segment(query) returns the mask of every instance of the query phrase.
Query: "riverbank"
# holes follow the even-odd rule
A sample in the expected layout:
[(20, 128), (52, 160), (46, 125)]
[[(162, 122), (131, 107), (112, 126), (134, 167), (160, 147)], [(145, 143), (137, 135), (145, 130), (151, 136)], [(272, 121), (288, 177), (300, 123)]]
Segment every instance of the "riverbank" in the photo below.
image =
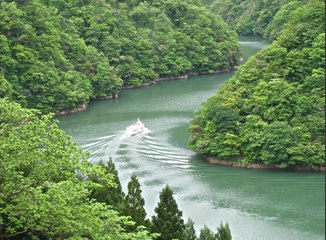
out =
[(201, 158), (202, 158), (206, 161), (211, 164), (223, 166), (239, 168), (254, 169), (260, 169), (281, 170), (292, 170), (296, 171), (317, 172), (325, 172), (325, 167), (319, 167), (299, 166), (295, 166), (287, 167), (285, 168), (278, 164), (272, 164), (268, 165), (256, 163), (246, 163), (246, 164), (239, 162), (228, 161), (224, 160), (220, 160), (210, 156), (202, 155), (201, 154)]
[(56, 111), (55, 116), (60, 116), (72, 114), (84, 111), (87, 109), (87, 104), (84, 104), (76, 108), (68, 110), (57, 112)]
[[(234, 66), (234, 67), (212, 72), (191, 72), (186, 74), (180, 75), (176, 75), (167, 77), (163, 77), (159, 78), (153, 80), (142, 84), (131, 86), (126, 86), (122, 87), (122, 90), (127, 89), (132, 89), (144, 87), (148, 87), (149, 86), (158, 84), (158, 83), (163, 81), (178, 80), (186, 80), (190, 78), (191, 77), (205, 75), (213, 75), (221, 73), (233, 71), (238, 69), (238, 66)], [(241, 58), (240, 61), (241, 63), (243, 60), (243, 58)]]
[[(212, 72), (192, 72), (185, 74), (181, 75), (177, 75), (166, 77), (161, 77), (145, 83), (132, 86), (125, 86), (120, 89), (122, 90), (133, 89), (151, 86), (163, 81), (180, 80), (186, 80), (190, 78), (190, 77), (204, 75), (212, 75), (227, 72), (233, 71), (238, 69), (238, 66), (234, 66), (234, 67)], [(68, 115), (81, 112), (87, 110), (88, 105), (87, 104), (83, 104), (83, 105), (73, 109), (61, 111), (55, 113), (55, 116), (59, 116)], [(116, 99), (119, 97), (117, 93), (112, 95), (95, 98), (91, 100), (111, 100)], [(240, 62), (242, 62), (244, 58), (240, 58)]]

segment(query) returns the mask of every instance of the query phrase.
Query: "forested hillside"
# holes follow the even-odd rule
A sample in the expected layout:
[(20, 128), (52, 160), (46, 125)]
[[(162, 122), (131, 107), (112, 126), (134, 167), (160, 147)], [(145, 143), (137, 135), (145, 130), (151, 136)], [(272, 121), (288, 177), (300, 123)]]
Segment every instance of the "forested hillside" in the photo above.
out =
[(11, 103), (7, 100), (0, 99), (0, 216), (0, 239), (137, 239), (142, 240), (153, 238), (145, 230), (136, 230), (128, 232), (124, 229), (132, 224), (126, 217), (122, 217), (108, 205), (91, 199), (90, 192), (105, 186), (113, 186), (112, 174), (105, 172), (101, 166), (89, 163), (86, 154), (66, 135), (58, 128), (57, 123), (51, 120), (51, 115), (40, 117), (38, 112), (21, 108), (18, 104)]
[(265, 165), (276, 164), (282, 167), (289, 167), (297, 165), (310, 166), (324, 166), (325, 162), (325, 81), (325, 50), (325, 23), (324, 2), (320, 0), (312, 0), (291, 13), (291, 18), (282, 30), (278, 39), (269, 46), (248, 60), (224, 86), (217, 94), (206, 101), (191, 123), (190, 130), (192, 135), (191, 146), (198, 152), (222, 160), (227, 160), (235, 164), (261, 163)]
[(116, 95), (122, 86), (132, 86), (142, 84), (160, 77), (173, 76), (193, 72), (212, 72), (232, 68), (238, 64), (239, 50), (235, 33), (230, 30), (221, 18), (211, 13), (197, 1), (166, 0), (146, 1), (106, 1), (102, 0), (80, 1), (75, 0), (67, 1), (37, 0), (13, 1), (0, 1), (0, 97), (7, 97), (27, 107), (39, 109), (44, 113), (71, 109), (87, 103), (92, 98)]
[(264, 38), (274, 39), (279, 35), (280, 30), (287, 21), (291, 18), (291, 14), (298, 8), (307, 3), (307, 0), (241, 0), (211, 0), (206, 2), (209, 3), (211, 9), (218, 14), (220, 14), (232, 29), (236, 30), (241, 35), (258, 35), (266, 37)]

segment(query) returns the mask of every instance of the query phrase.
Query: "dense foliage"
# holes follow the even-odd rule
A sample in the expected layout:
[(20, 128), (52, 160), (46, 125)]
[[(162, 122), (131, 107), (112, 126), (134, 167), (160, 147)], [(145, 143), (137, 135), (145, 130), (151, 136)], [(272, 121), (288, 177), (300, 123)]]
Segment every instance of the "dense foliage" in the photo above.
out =
[(217, 232), (215, 233), (205, 225), (200, 231), (200, 233), (198, 239), (199, 240), (232, 240), (232, 238), (230, 230), (228, 224), (225, 224), (225, 225), (221, 223), (221, 225), (217, 228)]
[(237, 31), (241, 35), (259, 35), (271, 39), (275, 39), (278, 35), (279, 31), (287, 21), (291, 18), (291, 14), (298, 8), (305, 4), (308, 0), (212, 0), (207, 2), (210, 3), (210, 7), (216, 12), (221, 15), (231, 28)]
[(285, 27), (276, 41), (250, 59), (237, 72), (233, 78), (228, 81), (216, 95), (206, 101), (195, 117), (191, 124), (190, 130), (192, 134), (191, 145), (198, 153), (210, 155), (220, 160), (228, 160), (237, 163), (250, 163), (277, 164), (283, 167), (299, 165), (308, 166), (323, 166), (325, 162), (325, 140), (324, 136), (325, 130), (325, 50), (325, 23), (324, 2), (320, 0), (311, 0), (306, 5), (298, 7)]
[(66, 1), (40, 0), (12, 1), (0, 1), (0, 97), (7, 97), (27, 107), (38, 109), (45, 113), (71, 109), (87, 103), (92, 98), (116, 95), (122, 86), (132, 86), (142, 84), (160, 77), (173, 76), (193, 72), (212, 72), (231, 68), (238, 64), (239, 52), (235, 33), (230, 31), (222, 19), (211, 13), (197, 1), (188, 0), (122, 1), (110, 1), (98, 0), (82, 1), (74, 0)]
[(145, 203), (145, 201), (142, 196), (142, 192), (140, 184), (136, 175), (132, 175), (127, 187), (128, 187), (128, 192), (125, 198), (126, 204), (126, 211), (125, 211), (127, 216), (131, 216), (132, 220), (136, 222), (136, 226), (149, 226), (149, 222), (146, 218), (146, 212), (144, 207)]
[(101, 186), (92, 180), (95, 176), (107, 185), (113, 185), (112, 175), (105, 172), (101, 166), (92, 164), (87, 161), (87, 155), (66, 135), (58, 128), (57, 123), (52, 120), (50, 115), (40, 117), (37, 112), (21, 108), (18, 104), (0, 99), (0, 239), (141, 239), (152, 239), (146, 231), (125, 232), (124, 228), (132, 223), (128, 218), (122, 217), (108, 205), (91, 199), (91, 191)]
[(102, 167), (106, 174), (112, 175), (112, 182), (108, 184), (104, 179), (98, 178), (95, 174), (95, 176), (91, 175), (90, 178), (92, 181), (99, 184), (99, 186), (91, 191), (91, 198), (92, 198), (99, 202), (112, 206), (113, 209), (119, 212), (124, 212), (126, 208), (126, 205), (124, 200), (125, 196), (124, 191), (123, 193), (118, 173), (111, 158), (107, 163), (100, 161), (99, 164)]
[(219, 227), (217, 228), (217, 232), (215, 236), (216, 236), (217, 240), (232, 240), (232, 237), (230, 229), (228, 224), (227, 223), (225, 224), (221, 223)]
[(173, 196), (173, 191), (168, 185), (160, 192), (160, 200), (155, 210), (156, 215), (152, 219), (152, 231), (161, 233), (161, 236), (157, 239), (162, 240), (167, 240), (175, 238), (178, 239), (183, 239), (184, 233), (184, 221), (182, 217), (182, 211), (179, 210), (176, 201)]
[(191, 218), (189, 218), (187, 222), (186, 224), (185, 222), (184, 229), (184, 239), (189, 240), (197, 240), (197, 237), (196, 232), (194, 226), (195, 223), (193, 222)]
[(216, 239), (213, 231), (211, 230), (205, 225), (201, 230), (199, 236), (199, 238), (197, 239), (202, 240), (214, 240)]

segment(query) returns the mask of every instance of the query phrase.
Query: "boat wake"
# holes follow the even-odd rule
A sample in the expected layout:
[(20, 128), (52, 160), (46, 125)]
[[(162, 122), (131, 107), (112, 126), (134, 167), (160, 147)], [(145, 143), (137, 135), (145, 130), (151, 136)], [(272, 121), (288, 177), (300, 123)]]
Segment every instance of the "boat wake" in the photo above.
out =
[(124, 131), (120, 131), (106, 136), (95, 139), (90, 140), (90, 141), (83, 144), (82, 148), (91, 153), (90, 158), (90, 162), (97, 162), (104, 159), (107, 159), (107, 156), (113, 157), (119, 149), (120, 145), (124, 146), (125, 145), (133, 145), (138, 143), (143, 140), (141, 140), (140, 136), (150, 133), (150, 130), (144, 126), (144, 125), (138, 118), (137, 122), (130, 125)]
[[(170, 167), (174, 169), (189, 169), (191, 165), (189, 160), (194, 153), (192, 151), (164, 144), (162, 137), (159, 132), (151, 132), (138, 118), (137, 122), (130, 125), (124, 130), (102, 137), (94, 139), (88, 139), (90, 140), (82, 145), (82, 146), (86, 151), (91, 153), (90, 158), (90, 162), (106, 161), (110, 158), (114, 159), (117, 166), (123, 168), (125, 172), (129, 168), (130, 163), (138, 165), (142, 162), (142, 169), (146, 168), (149, 164), (159, 166), (159, 168), (163, 167)], [(136, 163), (135, 159), (139, 159)]]

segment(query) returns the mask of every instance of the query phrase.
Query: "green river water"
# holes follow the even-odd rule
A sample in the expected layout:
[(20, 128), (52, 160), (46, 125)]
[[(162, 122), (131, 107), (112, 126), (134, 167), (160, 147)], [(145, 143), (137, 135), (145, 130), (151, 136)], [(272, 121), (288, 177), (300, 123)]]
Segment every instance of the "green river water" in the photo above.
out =
[[(85, 112), (67, 116), (60, 117), (60, 127), (73, 137), (76, 142), (83, 148), (92, 153), (90, 161), (108, 160), (111, 156), (117, 167), (124, 190), (133, 172), (137, 175), (141, 184), (149, 218), (153, 213), (158, 201), (159, 192), (168, 183), (174, 190), (176, 199), (186, 221), (189, 216), (194, 220), (197, 232), (205, 224), (215, 231), (220, 222), (229, 222), (233, 239), (246, 240), (317, 240), (325, 238), (325, 175), (320, 173), (309, 173), (268, 170), (258, 170), (238, 169), (211, 165), (200, 159), (187, 145), (189, 137), (188, 124), (192, 118), (195, 110), (227, 80), (232, 76), (233, 72), (214, 75), (194, 77), (187, 80), (169, 81), (150, 87), (121, 91), (119, 99), (105, 101), (93, 102)], [(259, 39), (241, 39), (242, 54), (246, 58), (267, 45)], [(138, 117), (143, 121), (146, 127), (150, 129), (150, 133), (126, 138), (122, 136), (127, 127), (136, 121)]]

